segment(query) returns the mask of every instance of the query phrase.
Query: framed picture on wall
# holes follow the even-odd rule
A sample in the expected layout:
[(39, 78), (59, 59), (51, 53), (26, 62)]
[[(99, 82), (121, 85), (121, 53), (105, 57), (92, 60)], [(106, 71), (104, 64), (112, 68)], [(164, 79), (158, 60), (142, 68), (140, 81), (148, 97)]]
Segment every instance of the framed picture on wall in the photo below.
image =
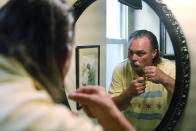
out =
[[(86, 46), (77, 46), (75, 51), (76, 55), (76, 88), (81, 88), (82, 86), (91, 85), (99, 85), (100, 83), (100, 46), (98, 45), (90, 45)], [(80, 109), (81, 107), (77, 102), (77, 109)]]
[(176, 60), (175, 59), (174, 51), (172, 43), (170, 39), (170, 37), (163, 23), (161, 21), (160, 24), (160, 48), (161, 56), (168, 59), (172, 60)]

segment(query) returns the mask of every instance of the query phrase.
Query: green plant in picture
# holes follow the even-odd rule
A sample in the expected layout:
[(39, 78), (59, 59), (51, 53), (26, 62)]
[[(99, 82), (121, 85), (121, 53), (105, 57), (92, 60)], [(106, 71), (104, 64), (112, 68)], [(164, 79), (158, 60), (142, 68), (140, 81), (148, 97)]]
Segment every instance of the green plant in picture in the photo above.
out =
[(89, 70), (87, 67), (87, 64), (83, 64), (82, 67), (82, 86), (84, 86), (88, 85), (88, 82)]
[(88, 81), (88, 85), (95, 85), (96, 84), (95, 81), (95, 66), (88, 64), (87, 63), (87, 67), (89, 70)]

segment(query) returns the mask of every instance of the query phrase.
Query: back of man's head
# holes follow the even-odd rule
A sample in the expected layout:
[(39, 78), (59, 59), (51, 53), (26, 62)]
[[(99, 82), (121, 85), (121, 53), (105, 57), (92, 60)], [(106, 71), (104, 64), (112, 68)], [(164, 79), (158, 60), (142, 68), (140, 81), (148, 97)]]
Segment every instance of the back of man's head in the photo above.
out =
[[(53, 86), (56, 87), (62, 86), (63, 82), (62, 81), (63, 79), (60, 71), (59, 71), (62, 67), (64, 54), (68, 51), (68, 46), (73, 45), (73, 35), (74, 37), (73, 24), (74, 20), (72, 15), (72, 11), (70, 7), (65, 3), (59, 0), (11, 0), (0, 9), (0, 54), (13, 57), (22, 64), (29, 74), (31, 75), (45, 86), (49, 88)], [(51, 92), (56, 92), (54, 91), (48, 91)]]

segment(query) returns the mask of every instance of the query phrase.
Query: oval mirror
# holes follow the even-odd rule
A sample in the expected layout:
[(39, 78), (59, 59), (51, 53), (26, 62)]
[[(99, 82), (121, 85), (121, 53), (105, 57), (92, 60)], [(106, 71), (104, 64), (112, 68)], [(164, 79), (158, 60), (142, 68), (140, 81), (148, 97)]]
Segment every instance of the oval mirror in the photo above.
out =
[[(161, 130), (170, 130), (174, 129), (178, 121), (182, 115), (184, 109), (187, 101), (188, 92), (189, 88), (190, 76), (190, 64), (189, 55), (188, 51), (187, 44), (185, 37), (180, 26), (175, 18), (172, 13), (164, 3), (165, 2), (154, 0), (143, 0), (143, 2), (139, 0), (119, 0), (121, 3), (126, 5), (132, 8), (132, 10), (137, 9), (142, 9), (142, 5), (146, 4), (152, 8), (156, 14), (160, 19), (160, 34), (158, 34), (160, 37), (160, 44), (163, 45), (166, 40), (164, 37), (166, 37), (170, 38), (173, 48), (175, 56), (169, 55), (173, 53), (170, 49), (170, 48), (162, 51), (163, 55), (167, 58), (171, 59), (175, 59), (176, 67), (176, 73), (175, 90), (169, 107), (165, 115), (156, 129), (156, 130), (160, 131)], [(95, 0), (77, 0), (73, 5), (75, 13), (75, 23), (88, 6), (95, 2), (94, 4), (96, 4)], [(165, 49), (165, 47), (160, 47), (160, 49), (163, 48)], [(167, 32), (164, 32), (166, 28)], [(96, 17), (96, 14), (93, 15)], [(107, 82), (104, 84), (107, 85)], [(119, 41), (122, 42), (123, 44), (123, 41)], [(90, 19), (93, 17), (89, 18)]]

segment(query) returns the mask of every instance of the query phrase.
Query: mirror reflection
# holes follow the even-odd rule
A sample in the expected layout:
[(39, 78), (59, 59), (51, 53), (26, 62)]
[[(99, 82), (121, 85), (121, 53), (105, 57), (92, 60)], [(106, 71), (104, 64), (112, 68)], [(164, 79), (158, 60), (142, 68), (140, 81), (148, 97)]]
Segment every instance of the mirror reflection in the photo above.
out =
[[(151, 130), (155, 129), (163, 118), (166, 111), (169, 105), (173, 92), (175, 77), (175, 61), (174, 53), (170, 38), (164, 26), (155, 12), (144, 2), (142, 2), (143, 6), (142, 10), (133, 10), (135, 9), (120, 4), (118, 1), (108, 0), (105, 3), (98, 1), (87, 8), (76, 23), (76, 46), (87, 45), (100, 45), (101, 56), (100, 59), (100, 85), (104, 86), (110, 95), (111, 97), (124, 96), (123, 93), (129, 86), (133, 80), (137, 80), (136, 84), (142, 85), (141, 86), (138, 94), (132, 96), (128, 99), (128, 104), (126, 104), (126, 108), (120, 108), (131, 122), (136, 126), (138, 130)], [(138, 30), (146, 30), (155, 35), (159, 46), (153, 50), (151, 46), (147, 46), (144, 50), (139, 48), (135, 49), (134, 43), (140, 43), (135, 41), (141, 41), (145, 38), (147, 38), (146, 43), (150, 43), (148, 37), (139, 36), (129, 41), (129, 35)], [(120, 78), (114, 77), (119, 75), (118, 73), (114, 73), (115, 68), (118, 69), (117, 64), (125, 62), (128, 68), (129, 69), (124, 71), (125, 75), (121, 74)], [(154, 54), (160, 54), (161, 63), (153, 64)], [(146, 55), (147, 51), (150, 59), (143, 59), (141, 55)], [(155, 71), (150, 71), (151, 74), (144, 73), (145, 68)], [(152, 72), (158, 76), (153, 78), (147, 78), (152, 75)], [(111, 83), (119, 84), (117, 87), (111, 86)], [(116, 98), (117, 104), (120, 100)], [(101, 6), (101, 11), (97, 8)], [(106, 9), (106, 16), (104, 12)], [(167, 60), (169, 58), (171, 62)]]
[[(111, 56), (107, 61), (116, 62), (119, 64), (114, 63), (111, 65), (115, 65), (109, 75), (113, 74), (109, 79), (107, 87), (109, 95), (111, 96), (116, 104), (123, 113), (126, 118), (140, 131), (153, 130), (155, 129), (163, 118), (170, 104), (174, 89), (175, 85), (175, 62), (174, 58), (173, 49), (169, 36), (164, 26), (154, 11), (144, 2), (142, 2), (143, 6), (142, 10), (135, 10), (129, 7), (124, 6), (116, 3), (115, 6), (120, 8), (119, 12), (120, 21), (119, 28), (121, 29), (116, 28), (116, 30), (113, 34), (113, 28), (112, 22), (115, 18), (112, 13), (107, 15), (110, 22), (107, 23), (107, 37), (110, 41), (120, 39), (123, 50), (118, 48), (120, 53), (121, 50), (123, 55), (122, 59), (115, 61), (111, 59), (113, 55), (109, 52), (106, 52)], [(112, 7), (109, 3), (107, 6), (109, 11)], [(120, 32), (118, 37), (115, 33)], [(111, 52), (115, 53), (111, 47)], [(172, 59), (173, 61), (167, 60)], [(105, 68), (108, 69), (109, 67)]]
[(172, 62), (159, 56), (158, 43), (155, 36), (150, 32), (146, 30), (138, 30), (131, 34), (129, 39), (128, 54), (128, 59), (123, 60), (120, 64), (117, 65), (113, 73), (111, 85), (109, 90), (109, 94), (112, 98), (120, 110), (124, 112), (124, 116), (139, 130), (154, 130), (163, 118), (167, 110), (170, 103), (171, 97), (173, 93), (175, 85), (175, 64)]

